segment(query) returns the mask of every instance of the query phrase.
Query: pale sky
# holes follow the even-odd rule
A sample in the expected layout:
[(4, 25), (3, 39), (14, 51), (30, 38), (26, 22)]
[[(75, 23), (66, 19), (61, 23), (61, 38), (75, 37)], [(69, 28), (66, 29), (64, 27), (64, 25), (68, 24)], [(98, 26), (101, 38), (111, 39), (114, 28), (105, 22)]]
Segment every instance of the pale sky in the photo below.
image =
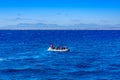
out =
[(0, 26), (9, 25), (13, 25), (21, 23), (41, 23), (58, 24), (62, 25), (77, 24), (83, 23), (86, 24), (120, 24), (120, 1), (118, 0), (58, 0), (60, 1), (56, 0), (18, 0), (0, 0)]

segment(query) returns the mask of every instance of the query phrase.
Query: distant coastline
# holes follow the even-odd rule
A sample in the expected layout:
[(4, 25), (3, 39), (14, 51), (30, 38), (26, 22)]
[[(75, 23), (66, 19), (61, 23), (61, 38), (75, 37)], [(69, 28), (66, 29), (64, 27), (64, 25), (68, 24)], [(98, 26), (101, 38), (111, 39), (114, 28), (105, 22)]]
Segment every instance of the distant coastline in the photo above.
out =
[(2, 27), (0, 27), (0, 30), (120, 30), (120, 24), (112, 25), (105, 25), (91, 24), (80, 24), (66, 25), (51, 24), (39, 23), (34, 24), (28, 23), (19, 23), (21, 24), (13, 25), (9, 25)]
[(69, 30), (71, 31), (74, 30), (78, 31), (76, 30), (84, 30), (82, 31), (87, 30), (120, 30), (120, 29), (0, 29), (0, 31), (4, 30), (3, 31), (7, 30), (11, 31), (15, 30), (18, 31), (16, 30), (21, 31), (26, 31), (26, 30), (30, 31), (35, 30), (33, 31), (41, 30), (45, 31), (44, 30), (48, 31), (47, 30), (49, 31), (56, 30), (62, 30), (60, 31), (64, 30), (68, 31), (66, 30), (70, 31)]

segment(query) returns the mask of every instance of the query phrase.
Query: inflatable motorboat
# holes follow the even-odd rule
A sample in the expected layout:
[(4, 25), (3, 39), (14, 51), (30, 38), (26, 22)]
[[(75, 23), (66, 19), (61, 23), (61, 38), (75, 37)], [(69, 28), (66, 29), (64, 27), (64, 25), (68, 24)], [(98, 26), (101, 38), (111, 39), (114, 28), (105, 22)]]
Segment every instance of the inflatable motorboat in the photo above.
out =
[(49, 46), (48, 51), (62, 52), (67, 52), (71, 50), (66, 48), (67, 49), (54, 49), (50, 47)]

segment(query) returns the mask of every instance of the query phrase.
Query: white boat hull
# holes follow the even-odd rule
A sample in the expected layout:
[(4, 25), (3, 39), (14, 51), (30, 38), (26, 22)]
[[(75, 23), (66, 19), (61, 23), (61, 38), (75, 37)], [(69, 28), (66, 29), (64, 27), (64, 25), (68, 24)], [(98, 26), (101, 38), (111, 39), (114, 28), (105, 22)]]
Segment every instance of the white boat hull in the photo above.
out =
[(58, 49), (53, 49), (50, 47), (49, 46), (48, 51), (50, 51), (61, 52), (65, 52), (69, 51), (69, 49), (65, 49), (59, 50), (61, 49), (56, 50)]

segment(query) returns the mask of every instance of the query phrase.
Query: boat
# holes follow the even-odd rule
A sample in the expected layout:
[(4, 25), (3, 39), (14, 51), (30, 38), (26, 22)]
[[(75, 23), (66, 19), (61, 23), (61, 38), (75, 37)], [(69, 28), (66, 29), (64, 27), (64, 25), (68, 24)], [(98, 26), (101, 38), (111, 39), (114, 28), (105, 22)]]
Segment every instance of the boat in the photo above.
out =
[(55, 49), (54, 47), (54, 49), (50, 47), (49, 46), (48, 51), (60, 52), (66, 52), (70, 51), (70, 49), (66, 49), (68, 48), (64, 49)]

